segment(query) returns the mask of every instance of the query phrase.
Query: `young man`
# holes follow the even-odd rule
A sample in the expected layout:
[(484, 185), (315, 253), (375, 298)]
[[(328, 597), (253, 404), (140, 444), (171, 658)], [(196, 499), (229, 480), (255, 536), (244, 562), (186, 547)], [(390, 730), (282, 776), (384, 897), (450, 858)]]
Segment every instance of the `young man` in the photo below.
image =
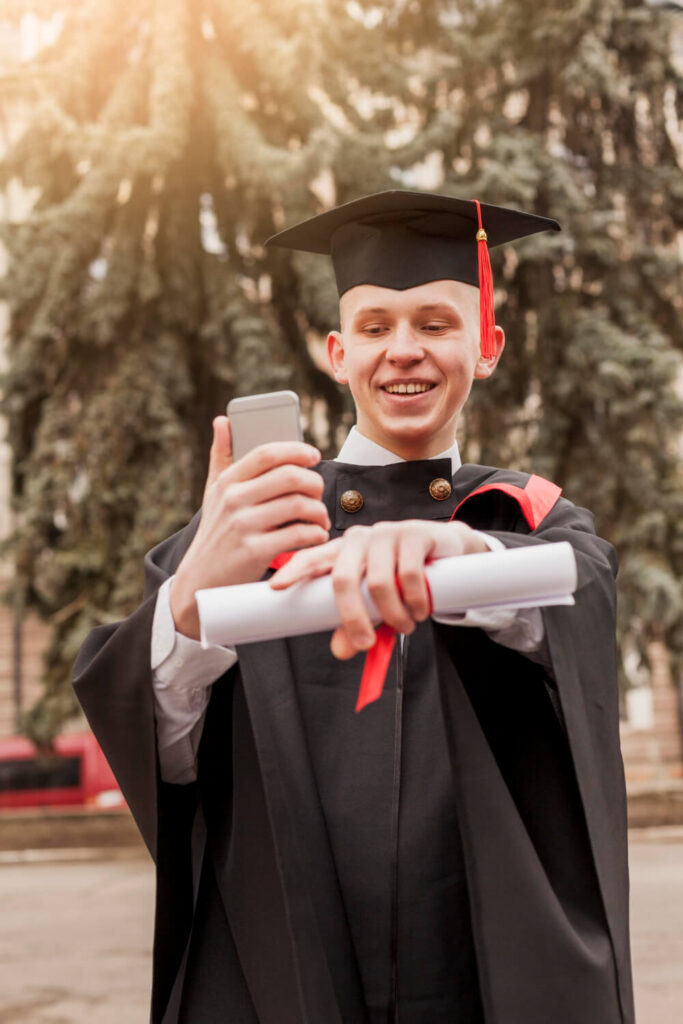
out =
[[(157, 862), (158, 884), (152, 1021), (170, 1024), (526, 1024), (631, 1024), (633, 1015), (629, 960), (623, 775), (619, 752), (615, 671), (613, 551), (593, 533), (591, 515), (560, 497), (559, 487), (531, 475), (461, 464), (454, 433), (473, 381), (491, 376), (503, 352), (504, 334), (491, 320), (491, 284), (482, 220), (491, 245), (558, 225), (543, 218), (440, 196), (392, 191), (358, 200), (274, 236), (273, 243), (332, 255), (340, 293), (341, 328), (327, 339), (332, 371), (353, 392), (358, 421), (335, 461), (323, 464), (308, 444), (268, 444), (232, 464), (228, 421), (217, 417), (202, 515), (148, 555), (146, 601), (126, 622), (98, 628), (87, 638), (76, 665), (76, 690)], [(561, 540), (574, 544), (579, 576), (576, 606), (480, 614), (438, 623), (431, 619), (422, 569), (427, 559)], [(200, 649), (194, 592), (199, 588), (258, 580), (273, 567), (275, 588), (330, 571), (343, 624), (336, 632), (229, 649)], [(364, 577), (386, 622), (400, 633), (381, 698), (354, 715), (362, 658), (375, 639), (358, 590)]]

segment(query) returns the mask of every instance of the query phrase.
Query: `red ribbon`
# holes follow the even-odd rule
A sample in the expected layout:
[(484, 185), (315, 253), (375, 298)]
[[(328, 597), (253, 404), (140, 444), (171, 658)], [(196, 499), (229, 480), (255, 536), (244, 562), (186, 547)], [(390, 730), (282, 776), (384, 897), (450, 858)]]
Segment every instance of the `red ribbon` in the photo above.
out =
[[(394, 628), (382, 623), (377, 627), (375, 644), (367, 653), (362, 674), (355, 711), (359, 712), (369, 704), (379, 699), (383, 691), (386, 676), (396, 641), (396, 632)], [(425, 576), (425, 583), (427, 590), (429, 602), (429, 614), (433, 614), (433, 603), (432, 596), (428, 581)], [(400, 582), (396, 577), (396, 584), (401, 600), (403, 597)]]
[[(369, 704), (379, 699), (383, 691), (386, 676), (396, 641), (396, 630), (382, 622), (376, 629), (375, 643), (366, 656), (355, 709), (356, 714)], [(275, 570), (279, 569), (289, 561), (295, 552), (284, 552), (273, 559), (269, 567)], [(433, 602), (428, 580), (424, 577), (429, 601), (429, 614), (433, 614)], [(398, 576), (395, 580), (401, 600), (403, 596)]]
[(367, 652), (362, 675), (355, 710), (357, 714), (367, 705), (377, 700), (381, 696), (396, 640), (396, 632), (394, 628), (382, 623), (376, 628), (376, 637), (374, 646)]

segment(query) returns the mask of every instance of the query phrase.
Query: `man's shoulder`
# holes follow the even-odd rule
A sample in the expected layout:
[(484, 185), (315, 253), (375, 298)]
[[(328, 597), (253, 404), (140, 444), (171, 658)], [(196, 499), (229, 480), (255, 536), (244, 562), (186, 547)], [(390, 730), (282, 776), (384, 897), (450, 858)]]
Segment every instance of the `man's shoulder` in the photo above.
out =
[(464, 464), (454, 477), (454, 481), (462, 496), (455, 512), (474, 499), (501, 502), (514, 502), (521, 512), (531, 530), (535, 530), (561, 499), (562, 488), (551, 481), (536, 474), (513, 470), (473, 464)]

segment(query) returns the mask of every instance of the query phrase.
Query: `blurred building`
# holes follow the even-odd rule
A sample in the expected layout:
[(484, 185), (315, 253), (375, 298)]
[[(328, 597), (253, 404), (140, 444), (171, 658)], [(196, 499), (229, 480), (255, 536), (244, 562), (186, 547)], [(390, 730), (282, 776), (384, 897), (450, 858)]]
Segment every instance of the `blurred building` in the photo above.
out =
[(645, 683), (629, 691), (626, 696), (626, 716), (621, 725), (621, 740), (627, 779), (631, 783), (658, 782), (683, 778), (682, 741), (678, 695), (671, 671), (669, 654), (663, 644), (653, 643), (648, 652), (651, 669)]

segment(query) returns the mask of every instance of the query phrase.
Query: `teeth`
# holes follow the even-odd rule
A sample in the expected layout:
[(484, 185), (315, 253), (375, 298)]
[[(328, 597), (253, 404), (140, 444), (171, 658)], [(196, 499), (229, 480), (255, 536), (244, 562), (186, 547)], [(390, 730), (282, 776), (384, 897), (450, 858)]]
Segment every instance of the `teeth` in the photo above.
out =
[(430, 390), (431, 384), (418, 384), (410, 383), (408, 384), (393, 384), (385, 387), (386, 391), (393, 394), (407, 394), (422, 393)]

